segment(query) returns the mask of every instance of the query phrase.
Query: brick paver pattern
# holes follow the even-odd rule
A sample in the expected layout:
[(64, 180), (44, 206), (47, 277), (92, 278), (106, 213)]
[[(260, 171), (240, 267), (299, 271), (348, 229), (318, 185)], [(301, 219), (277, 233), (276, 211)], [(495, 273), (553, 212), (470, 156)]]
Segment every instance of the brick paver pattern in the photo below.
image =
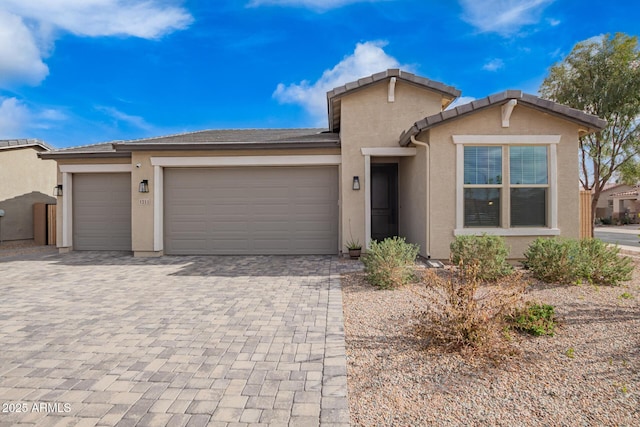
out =
[(135, 426), (239, 426), (264, 425), (281, 426), (349, 425), (340, 272), (358, 265), (329, 256), (297, 257), (260, 256), (248, 257), (169, 257), (142, 259), (115, 252), (74, 252), (66, 254), (46, 254), (0, 259), (0, 425), (79, 426), (108, 425)]

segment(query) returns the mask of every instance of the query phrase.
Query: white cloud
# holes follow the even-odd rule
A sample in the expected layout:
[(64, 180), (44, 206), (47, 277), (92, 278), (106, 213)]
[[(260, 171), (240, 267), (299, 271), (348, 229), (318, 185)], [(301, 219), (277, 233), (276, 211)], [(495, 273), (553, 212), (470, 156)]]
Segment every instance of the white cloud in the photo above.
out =
[(0, 138), (4, 139), (13, 138), (18, 138), (22, 135), (20, 133), (29, 121), (31, 114), (28, 108), (16, 98), (5, 98), (0, 100)]
[(504, 62), (502, 59), (498, 58), (494, 58), (485, 63), (482, 68), (487, 71), (495, 72), (496, 71), (504, 67)]
[(463, 19), (475, 27), (481, 32), (495, 32), (505, 36), (513, 34), (519, 31), (524, 26), (538, 23), (541, 20), (542, 10), (556, 0), (485, 0), (481, 1), (475, 0), (459, 0), (463, 10)]
[(282, 6), (303, 7), (321, 11), (337, 8), (356, 3), (383, 1), (390, 1), (388, 0), (251, 0), (247, 6), (256, 7), (265, 5), (268, 6)]
[(140, 116), (130, 115), (119, 110), (113, 107), (101, 106), (97, 106), (96, 109), (104, 113), (113, 119), (118, 123), (123, 123), (130, 126), (144, 130), (150, 130), (154, 127), (146, 122), (144, 118)]
[(397, 60), (384, 52), (383, 47), (387, 44), (383, 42), (366, 42), (357, 44), (353, 53), (347, 56), (332, 68), (325, 71), (320, 78), (314, 83), (305, 80), (297, 84), (286, 85), (282, 83), (278, 85), (272, 96), (282, 103), (298, 104), (304, 107), (313, 118), (318, 126), (326, 126), (326, 93), (336, 87), (369, 75), (391, 68), (402, 68), (410, 72), (411, 67), (401, 66)]
[(13, 83), (39, 84), (48, 74), (48, 69), (43, 60), (53, 49), (56, 35), (62, 32), (67, 32), (80, 36), (90, 37), (105, 36), (129, 36), (150, 39), (157, 39), (169, 33), (186, 28), (192, 23), (193, 18), (183, 7), (169, 5), (181, 0), (3, 0), (0, 9), (0, 88)]
[(3, 0), (3, 7), (10, 12), (28, 19), (32, 19), (39, 23), (48, 24), (80, 36), (104, 36), (121, 35), (152, 39), (158, 38), (168, 33), (185, 28), (193, 22), (193, 18), (184, 8), (167, 5), (168, 1), (150, 0)]
[(34, 135), (26, 135), (25, 132), (31, 132), (31, 129), (48, 129), (54, 126), (58, 122), (66, 120), (67, 116), (63, 112), (53, 109), (33, 109), (28, 106), (22, 101), (14, 97), (6, 98), (0, 97), (0, 139), (31, 137)]
[(449, 110), (457, 107), (458, 106), (466, 104), (476, 100), (476, 98), (472, 97), (463, 96), (458, 98), (447, 107), (447, 110)]
[(19, 16), (13, 15), (0, 10), (0, 87), (5, 87), (15, 82), (30, 84), (37, 84), (45, 78), (49, 72), (48, 67), (43, 63), (40, 51), (34, 38), (30, 30)]

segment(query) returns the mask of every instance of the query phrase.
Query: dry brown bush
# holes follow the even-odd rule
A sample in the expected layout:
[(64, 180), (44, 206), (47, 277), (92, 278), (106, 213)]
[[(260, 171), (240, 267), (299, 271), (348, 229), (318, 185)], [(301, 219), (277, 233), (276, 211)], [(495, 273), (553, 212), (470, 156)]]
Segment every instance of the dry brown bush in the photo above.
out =
[(429, 310), (422, 312), (419, 317), (420, 322), (418, 328), (420, 335), (430, 339), (436, 344), (451, 350), (461, 351), (465, 353), (492, 355), (509, 355), (515, 351), (509, 343), (508, 327), (505, 318), (523, 305), (523, 296), (527, 284), (520, 273), (514, 273), (501, 279), (497, 283), (485, 284), (477, 277), (478, 267), (474, 265), (447, 271), (437, 272), (433, 270), (426, 271), (422, 281), (434, 291), (420, 296), (427, 299)]

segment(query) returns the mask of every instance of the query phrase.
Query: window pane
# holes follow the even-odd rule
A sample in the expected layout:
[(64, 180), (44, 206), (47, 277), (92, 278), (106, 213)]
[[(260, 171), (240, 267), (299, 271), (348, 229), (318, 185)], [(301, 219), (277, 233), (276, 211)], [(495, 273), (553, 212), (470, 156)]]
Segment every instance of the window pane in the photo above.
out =
[(464, 191), (464, 227), (500, 227), (500, 189), (496, 188), (466, 188)]
[(547, 146), (512, 146), (510, 149), (510, 184), (548, 184), (547, 171)]
[(464, 146), (464, 184), (502, 184), (502, 147), (488, 147)]
[(544, 227), (547, 225), (546, 218), (546, 212), (547, 188), (513, 188), (510, 190), (511, 200), (511, 227), (524, 226), (539, 226)]

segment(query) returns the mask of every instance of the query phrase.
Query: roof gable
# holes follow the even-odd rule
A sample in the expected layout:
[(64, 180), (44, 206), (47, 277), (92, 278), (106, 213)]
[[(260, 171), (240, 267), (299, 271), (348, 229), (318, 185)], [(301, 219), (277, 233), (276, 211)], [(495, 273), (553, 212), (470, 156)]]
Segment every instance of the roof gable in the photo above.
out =
[(425, 118), (417, 122), (409, 129), (401, 134), (399, 143), (404, 146), (408, 145), (412, 137), (426, 130), (492, 107), (505, 104), (511, 100), (516, 100), (519, 105), (523, 105), (555, 116), (574, 123), (585, 128), (588, 133), (595, 132), (601, 130), (607, 125), (606, 121), (598, 117), (573, 108), (534, 96), (518, 90), (509, 90), (456, 107)]
[(333, 89), (327, 93), (329, 124), (329, 129), (334, 132), (339, 131), (340, 127), (341, 98), (354, 92), (365, 89), (373, 85), (390, 79), (393, 77), (409, 84), (438, 93), (443, 97), (443, 109), (462, 93), (459, 90), (451, 86), (406, 72), (398, 69), (388, 69), (388, 70), (344, 84)]

